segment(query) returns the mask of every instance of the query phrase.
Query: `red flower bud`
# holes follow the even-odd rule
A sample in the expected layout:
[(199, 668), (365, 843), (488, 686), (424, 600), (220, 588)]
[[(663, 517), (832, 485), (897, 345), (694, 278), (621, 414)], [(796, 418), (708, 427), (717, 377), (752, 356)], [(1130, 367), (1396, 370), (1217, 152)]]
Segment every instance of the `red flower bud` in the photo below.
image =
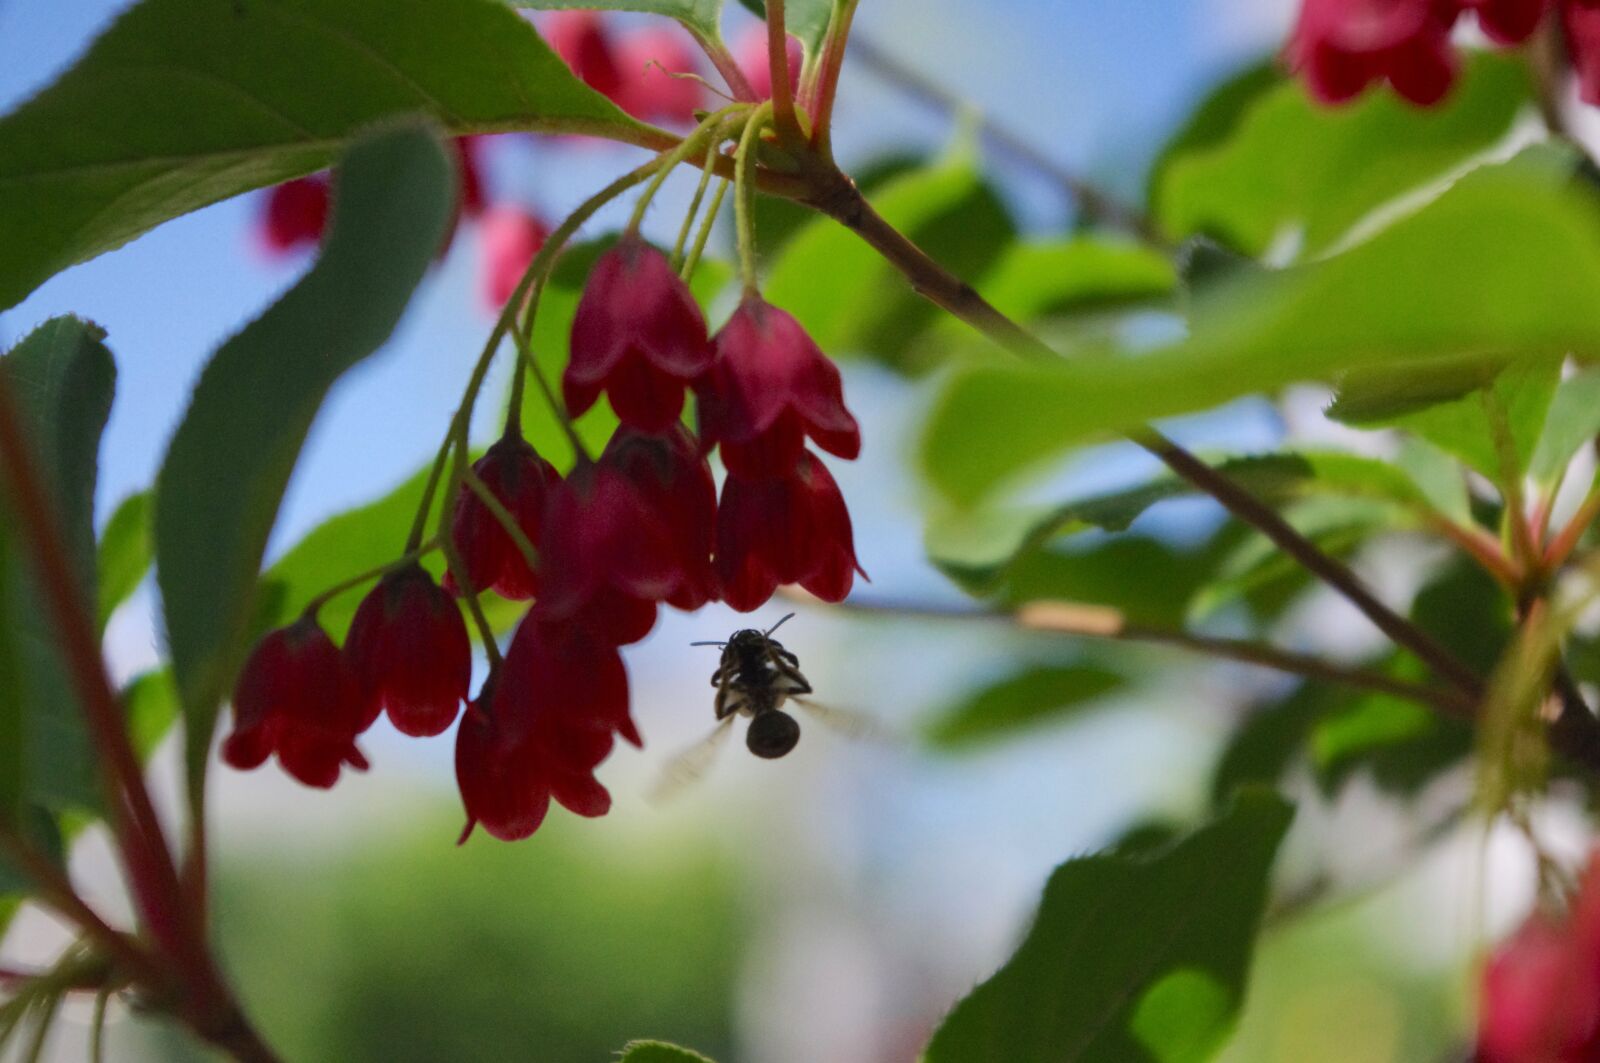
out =
[(632, 115), (643, 120), (666, 120), (678, 123), (689, 123), (703, 102), (705, 88), (693, 78), (671, 76), (675, 74), (696, 73), (698, 68), (697, 56), (684, 32), (670, 25), (651, 27), (625, 37), (617, 48), (617, 61), (623, 84), (620, 105)]
[(670, 531), (626, 476), (608, 465), (580, 465), (552, 492), (545, 516), (542, 562), (547, 578), (539, 604), (541, 615), (549, 621), (582, 623), (596, 636), (617, 646), (643, 639), (655, 622), (655, 603), (679, 592), (685, 576), (675, 554)]
[(780, 584), (797, 583), (824, 601), (841, 602), (849, 593), (855, 572), (861, 571), (855, 556), (850, 516), (836, 483), (820, 460), (806, 450), (789, 476), (750, 479), (731, 472), (725, 481), (717, 522), (717, 549), (715, 564), (725, 602), (737, 611), (750, 612), (765, 603)]
[(529, 837), (543, 821), (551, 797), (576, 814), (593, 817), (607, 813), (612, 798), (594, 776), (594, 769), (610, 754), (617, 733), (636, 746), (642, 744), (629, 714), (627, 674), (615, 647), (593, 637), (579, 625), (542, 620), (540, 607), (535, 607), (517, 629), (498, 676), (463, 717), (456, 747), (457, 778), (469, 819), (460, 839), (464, 842), (479, 821), (492, 835), (505, 841)]
[(856, 422), (844, 404), (840, 374), (792, 315), (754, 296), (746, 298), (714, 338), (716, 358), (709, 372), (697, 382), (702, 442), (707, 448), (720, 444), (724, 462), (730, 472), (747, 477), (790, 475), (800, 458), (807, 435), (826, 452), (851, 460), (860, 453), (860, 433)]
[(636, 237), (625, 237), (595, 262), (576, 310), (571, 335), (570, 358), (562, 379), (566, 404), (576, 417), (589, 409), (604, 389), (621, 422), (651, 432), (662, 432), (680, 417), (686, 385), (707, 370), (712, 358), (703, 315), (691, 292), (661, 252)]
[(486, 305), (494, 312), (499, 312), (516, 288), (527, 268), (548, 237), (549, 231), (540, 218), (523, 208), (512, 206), (498, 206), (487, 210), (482, 221), (482, 260), (483, 294)]
[(1586, 103), (1600, 106), (1600, 0), (1568, 0), (1562, 6), (1563, 23), (1568, 48), (1577, 77), (1580, 97)]
[(1305, 0), (1286, 53), (1291, 66), (1303, 73), (1314, 96), (1329, 105), (1349, 100), (1375, 81), (1387, 79), (1402, 97), (1421, 106), (1430, 106), (1444, 97), (1453, 82), (1458, 64), (1449, 42), (1449, 31), (1460, 10), (1460, 0)]
[(385, 576), (365, 597), (356, 612), (344, 648), (372, 716), (386, 708), (395, 727), (404, 734), (421, 737), (441, 734), (455, 721), (461, 702), (468, 698), (471, 669), (471, 643), (459, 607), (419, 565), (412, 565)]
[(319, 243), (326, 227), (329, 211), (329, 179), (326, 174), (315, 174), (278, 184), (267, 191), (259, 223), (260, 239), (268, 252), (282, 254)]
[(527, 743), (510, 721), (493, 712), (493, 685), (488, 684), (462, 717), (458, 730), (455, 751), (456, 776), (468, 819), (457, 843), (464, 843), (478, 824), (499, 840), (512, 841), (528, 837), (542, 824), (549, 807), (550, 791), (534, 773)]
[(368, 765), (353, 740), (371, 724), (376, 714), (365, 710), (355, 678), (338, 649), (312, 617), (304, 617), (293, 624), (270, 633), (257, 644), (238, 677), (233, 696), (234, 727), (222, 748), (223, 759), (238, 770), (254, 770), (275, 752), (287, 773), (308, 786), (329, 788), (337, 781), (343, 763), (364, 771)]
[(1465, 0), (1466, 6), (1476, 11), (1480, 26), (1490, 39), (1501, 45), (1514, 45), (1525, 41), (1539, 25), (1548, 7), (1548, 0)]
[(562, 11), (549, 14), (542, 23), (543, 35), (552, 48), (584, 83), (615, 102), (620, 98), (623, 82), (621, 72), (614, 54), (612, 44), (597, 13), (590, 11)]
[(468, 135), (454, 138), (453, 143), (456, 157), (459, 179), (459, 202), (460, 212), (470, 218), (482, 214), (488, 202), (481, 170), (480, 154), (485, 137), (480, 135)]
[[(468, 485), (463, 484), (455, 502), (451, 535), (474, 591), (492, 590), (509, 599), (532, 598), (539, 590), (538, 574), (529, 568), (525, 556), (494, 514)], [(534, 547), (539, 548), (546, 499), (553, 485), (559, 482), (559, 473), (520, 436), (509, 435), (494, 443), (472, 468), (491, 494), (506, 508)], [(461, 593), (452, 572), (445, 577), (445, 588), (453, 593)]]
[(613, 435), (599, 463), (614, 469), (630, 482), (640, 498), (668, 532), (678, 574), (676, 589), (668, 595), (667, 602), (677, 608), (691, 612), (718, 596), (710, 561), (715, 533), (716, 511), (716, 488), (712, 473), (692, 436), (680, 425), (674, 425), (663, 434), (653, 435), (622, 427)]
[(1568, 911), (1560, 916), (1537, 910), (1495, 952), (1483, 973), (1476, 1063), (1584, 1063), (1600, 1058), (1600, 855), (1594, 855)]
[[(772, 97), (774, 84), (770, 61), (767, 30), (764, 24), (749, 27), (740, 37), (735, 52), (737, 64), (745, 75), (758, 99), (764, 100)], [(786, 57), (793, 96), (804, 61), (804, 48), (797, 38), (790, 36), (786, 38)]]

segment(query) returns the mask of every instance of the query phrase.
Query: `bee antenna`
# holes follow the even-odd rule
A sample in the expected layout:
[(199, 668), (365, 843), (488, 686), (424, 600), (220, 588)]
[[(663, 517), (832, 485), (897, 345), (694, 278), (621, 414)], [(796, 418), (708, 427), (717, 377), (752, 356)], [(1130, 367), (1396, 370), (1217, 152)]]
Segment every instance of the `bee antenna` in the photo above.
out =
[(797, 615), (792, 612), (783, 617), (763, 634), (768, 637), (787, 621)]
[(699, 641), (697, 642), (692, 642), (688, 645), (692, 647), (708, 646), (723, 647), (727, 646), (725, 642), (711, 641)]

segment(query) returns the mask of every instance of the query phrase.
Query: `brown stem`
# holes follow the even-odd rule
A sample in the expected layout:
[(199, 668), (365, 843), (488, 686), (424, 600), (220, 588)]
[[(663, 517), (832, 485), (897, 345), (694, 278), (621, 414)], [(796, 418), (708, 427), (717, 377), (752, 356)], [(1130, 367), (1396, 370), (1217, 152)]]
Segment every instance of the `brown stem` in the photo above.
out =
[(844, 0), (837, 4), (824, 41), (810, 107), (813, 123), (812, 143), (817, 152), (827, 158), (832, 158), (831, 129), (839, 82), (858, 0)]
[(11, 827), (0, 827), (0, 850), (9, 862), (28, 878), (40, 902), (77, 926), (131, 975), (158, 989), (170, 980), (168, 973), (130, 937), (112, 927), (78, 895), (64, 871)]
[(721, 39), (706, 36), (694, 27), (684, 24), (688, 30), (724, 79), (734, 99), (743, 102), (756, 102), (756, 95), (747, 78)]
[(1248, 640), (1215, 637), (1130, 621), (1116, 608), (1059, 601), (1034, 601), (1012, 610), (990, 610), (919, 603), (851, 598), (836, 607), (849, 612), (911, 618), (996, 621), (1029, 631), (1177, 647), (1206, 656), (1243, 663), (1308, 678), (1398, 697), (1440, 710), (1453, 717), (1470, 720), (1475, 712), (1475, 702), (1453, 691), (1405, 680), (1368, 668), (1344, 666), (1310, 655)]
[(1595, 489), (1584, 501), (1578, 510), (1549, 543), (1544, 554), (1542, 565), (1545, 573), (1552, 573), (1561, 567), (1571, 555), (1584, 534), (1600, 514), (1600, 489)]
[(785, 0), (765, 0), (769, 68), (772, 73), (774, 127), (781, 143), (790, 146), (801, 145), (804, 141), (795, 112), (794, 85), (789, 67), (785, 10)]
[[(1295, 561), (1347, 598), (1392, 641), (1416, 655), (1460, 692), (1475, 700), (1484, 688), (1482, 679), (1421, 629), (1378, 600), (1346, 565), (1329, 555), (1292, 527), (1281, 515), (1224, 475), (1150, 427), (1130, 431), (1129, 438), (1155, 455), (1175, 473), (1222, 504), (1234, 516), (1262, 533)], [(906, 277), (917, 292), (1013, 352), (1032, 360), (1056, 359), (1058, 355), (1034, 335), (989, 304), (973, 288), (951, 274), (875, 212), (849, 178), (836, 170), (814, 169), (808, 172), (816, 188), (803, 202), (852, 229)]]
[[(980, 133), (992, 147), (1041, 174), (1064, 189), (1085, 218), (1117, 227), (1155, 246), (1166, 247), (1169, 243), (1150, 219), (1114, 199), (1043, 153), (1025, 138), (986, 115), (979, 119)], [(872, 42), (857, 35), (851, 53), (865, 67), (909, 96), (947, 116), (959, 113), (965, 108), (962, 100), (936, 82), (897, 60)]]
[(104, 666), (93, 617), (86, 608), (80, 586), (63, 549), (54, 510), (32, 461), (8, 375), (0, 371), (0, 476), (31, 551), (34, 568), (92, 740), (109, 818), (129, 874), (133, 893), (153, 933), (180, 963), (197, 963), (203, 955), (195, 926), (183, 908), (178, 876), (124, 724), (122, 706)]

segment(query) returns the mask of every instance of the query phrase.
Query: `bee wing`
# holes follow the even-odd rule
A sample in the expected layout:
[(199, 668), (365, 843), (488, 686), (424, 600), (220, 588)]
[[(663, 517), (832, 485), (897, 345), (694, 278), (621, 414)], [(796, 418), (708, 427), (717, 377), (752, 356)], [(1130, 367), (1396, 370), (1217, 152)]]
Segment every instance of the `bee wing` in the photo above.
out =
[(823, 704), (808, 697), (791, 697), (790, 700), (802, 706), (814, 718), (836, 732), (852, 739), (864, 739), (878, 742), (897, 743), (900, 739), (894, 732), (875, 719), (862, 713)]
[(720, 721), (706, 737), (673, 757), (664, 767), (660, 777), (646, 796), (651, 804), (661, 804), (677, 796), (698, 781), (713, 762), (718, 752), (731, 732), (734, 719), (731, 715)]

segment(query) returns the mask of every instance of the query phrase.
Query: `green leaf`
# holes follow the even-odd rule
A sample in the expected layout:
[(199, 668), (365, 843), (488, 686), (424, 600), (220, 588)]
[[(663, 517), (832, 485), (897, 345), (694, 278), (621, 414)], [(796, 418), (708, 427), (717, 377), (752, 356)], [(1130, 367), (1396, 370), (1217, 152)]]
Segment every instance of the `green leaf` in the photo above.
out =
[(400, 115), (427, 115), (451, 134), (529, 130), (588, 133), (641, 143), (653, 134), (576, 79), (515, 10), (491, 0), (146, 0), (127, 11), (58, 82), (0, 121), (0, 309), (13, 305), (51, 274), (122, 244), (159, 223), (238, 193), (321, 169), (373, 123)]
[[(15, 395), (40, 479), (52, 498), (62, 546), (71, 565), (88, 616), (96, 597), (93, 511), (100, 441), (111, 407), (116, 371), (99, 326), (73, 317), (59, 317), (41, 325), (0, 362)], [(51, 809), (97, 809), (101, 803), (93, 755), (53, 615), (36, 584), (23, 531), (14, 514), (3, 513), (0, 522), (10, 526), (5, 545), (14, 554), (7, 566), (0, 622), (12, 635), (19, 678), (24, 783), (20, 790)], [(14, 703), (4, 730), (18, 732)]]
[(1530, 83), (1525, 67), (1513, 58), (1481, 53), (1472, 59), (1460, 84), (1444, 104), (1423, 111), (1387, 93), (1371, 93), (1348, 107), (1328, 108), (1312, 101), (1297, 78), (1257, 96), (1225, 140), (1189, 150), (1172, 160), (1158, 176), (1154, 191), (1157, 220), (1173, 238), (1204, 233), (1258, 257), (1286, 233), (1297, 234), (1305, 255), (1321, 253), (1377, 207), (1444, 175), (1498, 144), (1530, 99)]
[(938, 713), (927, 729), (928, 739), (936, 746), (948, 749), (967, 748), (1004, 737), (1077, 709), (1126, 685), (1123, 675), (1095, 666), (1067, 665), (1029, 668), (971, 694)]
[(1158, 197), (1166, 183), (1168, 173), (1175, 162), (1221, 143), (1230, 137), (1258, 99), (1271, 90), (1283, 84), (1285, 79), (1279, 63), (1275, 58), (1267, 58), (1250, 64), (1220, 83), (1205, 99), (1162, 149), (1151, 167), (1147, 182), (1147, 199), (1152, 209), (1158, 207)]
[(537, 10), (587, 10), (640, 12), (667, 16), (677, 19), (708, 39), (720, 39), (722, 0), (511, 0), (513, 6)]
[(153, 499), (149, 492), (141, 492), (128, 496), (114, 511), (101, 536), (98, 548), (98, 592), (97, 617), (101, 632), (115, 609), (133, 593), (149, 569), (152, 561), (152, 547), (150, 529), (150, 509)]
[(713, 1063), (710, 1059), (696, 1052), (669, 1043), (649, 1040), (637, 1040), (628, 1043), (623, 1049), (619, 1063)]
[(143, 673), (133, 679), (121, 692), (128, 728), (135, 750), (142, 762), (148, 758), (176, 720), (178, 713), (178, 694), (173, 676), (169, 669), (158, 669)]
[(1034, 927), (1006, 965), (956, 1006), (924, 1052), (925, 1063), (1124, 1063), (1137, 1060), (1183, 1063), (1208, 1059), (1227, 1037), (1243, 997), (1254, 937), (1262, 913), (1272, 861), (1293, 813), (1289, 804), (1264, 791), (1245, 791), (1224, 816), (1165, 851), (1143, 859), (1103, 854), (1072, 860), (1057, 869), (1046, 886)]
[(1298, 685), (1288, 697), (1253, 709), (1235, 731), (1225, 747), (1212, 774), (1211, 797), (1213, 807), (1222, 807), (1243, 787), (1256, 786), (1275, 787), (1302, 752), (1314, 727), (1325, 714), (1342, 700), (1342, 694), (1329, 684), (1306, 682)]
[(1184, 551), (1152, 538), (1133, 535), (1104, 540), (1085, 549), (1047, 549), (1024, 554), (1007, 570), (1005, 581), (991, 592), (998, 603), (1014, 606), (1036, 601), (1053, 601), (1104, 606), (1117, 610), (1129, 622), (1171, 627), (1182, 622), (1189, 599), (1208, 578), (1213, 562), (1205, 550)]
[[(1507, 462), (1518, 477), (1526, 471), (1538, 442), (1560, 375), (1559, 358), (1539, 358), (1508, 365), (1504, 361), (1470, 357), (1426, 365), (1366, 369), (1345, 379), (1328, 414), (1333, 419), (1361, 427), (1395, 427), (1424, 439), (1498, 484), (1504, 482)], [(1504, 438), (1507, 450), (1504, 460), (1494, 440)]]
[(1560, 383), (1551, 402), (1543, 430), (1529, 465), (1529, 474), (1547, 491), (1557, 483), (1574, 455), (1600, 433), (1600, 369), (1586, 369)]
[[(825, 34), (836, 0), (787, 0), (785, 7), (785, 27), (787, 32), (802, 41), (809, 56), (815, 56)], [(740, 0), (744, 7), (763, 20), (767, 17), (763, 0)]]
[(1351, 371), (1381, 365), (1417, 365), (1487, 351), (1515, 352), (1525, 357), (1600, 357), (1600, 229), (1593, 200), (1551, 173), (1549, 152), (1531, 151), (1504, 165), (1483, 168), (1463, 179), (1436, 200), (1343, 254), (1303, 266), (1240, 281), (1211, 301), (1226, 300), (1230, 313), (1208, 312), (1184, 342), (1137, 356), (965, 367), (954, 375), (933, 412), (922, 446), (923, 465), (935, 486), (957, 505), (970, 506), (1021, 472), (1081, 441), (1156, 419), (1209, 408), (1245, 395), (1275, 390), (1296, 381), (1332, 380)]
[[(870, 355), (906, 372), (927, 368), (927, 353), (917, 347), (917, 340), (942, 312), (913, 293), (901, 276), (852, 232), (828, 218), (816, 218), (792, 237), (774, 260), (763, 292), (768, 300), (796, 315), (824, 350), (835, 356)], [(887, 220), (947, 268), (962, 276), (980, 276), (1000, 261), (1014, 237), (1015, 226), (993, 190), (984, 181), (974, 158), (963, 151), (929, 169), (898, 176), (873, 197), (873, 205)]]
[[(945, 509), (930, 520), (927, 530), (927, 552), (943, 572), (973, 594), (992, 593), (1018, 558), (1062, 537), (1092, 528), (1115, 532), (1125, 530), (1150, 507), (1166, 500), (1194, 495), (1197, 490), (1187, 481), (1168, 475), (1135, 487), (1054, 506), (1016, 507), (985, 507), (972, 511)], [(1426, 507), (1426, 499), (1412, 481), (1393, 465), (1374, 459), (1333, 451), (1290, 451), (1229, 459), (1214, 464), (1218, 470), (1259, 498), (1279, 502), (1319, 495), (1388, 501), (1412, 508)]]
[[(1096, 236), (1012, 243), (988, 272), (976, 278), (975, 286), (989, 302), (1009, 318), (1024, 324), (1059, 315), (1147, 307), (1171, 300), (1177, 283), (1174, 265), (1166, 255), (1139, 244)], [(949, 314), (934, 318), (932, 334), (951, 344), (970, 340), (970, 328)]]
[(251, 630), (258, 567), (285, 487), (307, 433), (328, 390), (341, 373), (369, 355), (387, 339), (443, 239), (451, 212), (452, 165), (431, 134), (414, 127), (374, 135), (352, 147), (339, 171), (341, 191), (321, 258), (308, 274), (262, 316), (221, 347), (205, 369), (157, 480), (155, 515), (157, 575), (164, 605), (170, 654), (186, 718), (192, 779), (200, 778), (219, 706)]

